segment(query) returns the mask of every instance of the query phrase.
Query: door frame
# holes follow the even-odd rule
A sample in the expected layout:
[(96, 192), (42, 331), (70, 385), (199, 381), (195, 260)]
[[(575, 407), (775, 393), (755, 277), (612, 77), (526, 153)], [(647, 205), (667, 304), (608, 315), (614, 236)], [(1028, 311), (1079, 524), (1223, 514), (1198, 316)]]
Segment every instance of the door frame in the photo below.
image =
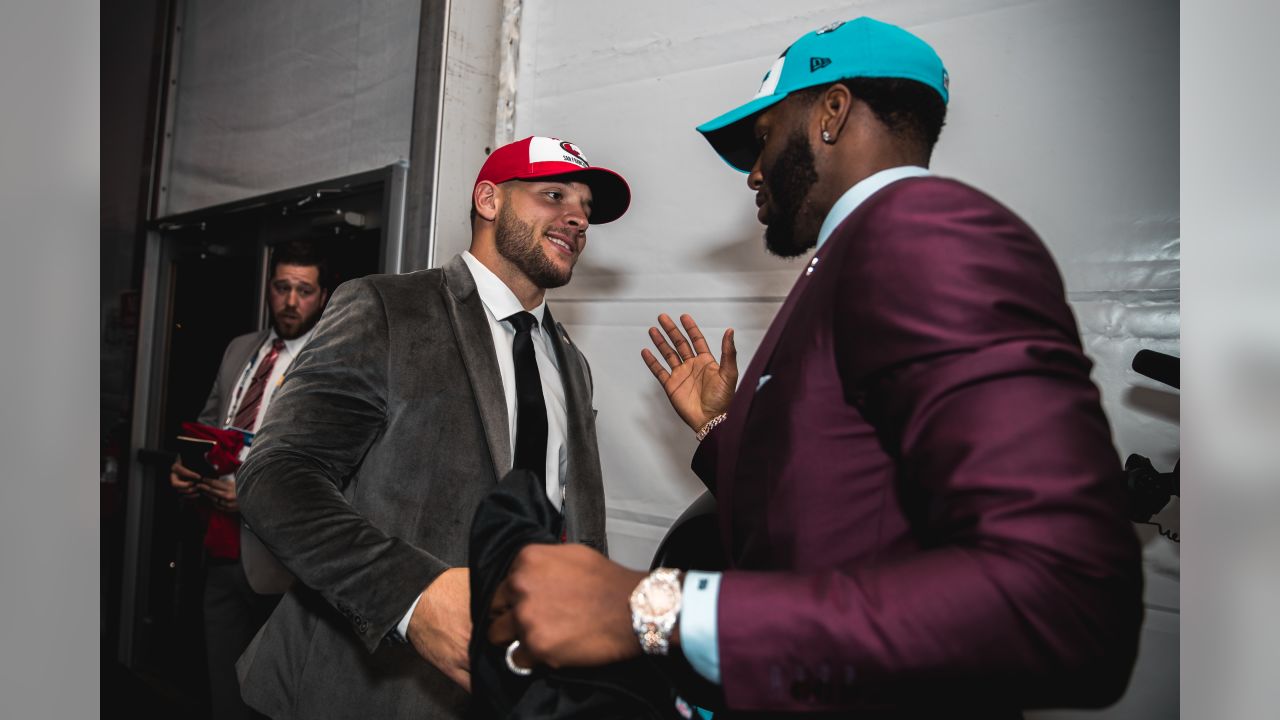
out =
[[(135, 668), (139, 659), (139, 635), (146, 611), (145, 591), (150, 584), (151, 535), (153, 515), (152, 499), (156, 483), (166, 480), (150, 464), (139, 459), (141, 449), (161, 447), (160, 428), (165, 402), (163, 376), (170, 350), (169, 326), (173, 318), (173, 264), (181, 241), (173, 235), (216, 218), (279, 203), (296, 202), (337, 192), (349, 192), (380, 183), (382, 187), (382, 229), (379, 253), (381, 273), (401, 273), (405, 249), (405, 211), (407, 163), (399, 162), (373, 170), (159, 218), (148, 223), (144, 254), (130, 444), (131, 457), (128, 467), (117, 659), (128, 668)], [(262, 247), (260, 286), (265, 289), (268, 247)], [(257, 316), (263, 324), (266, 320), (265, 292), (259, 294)]]

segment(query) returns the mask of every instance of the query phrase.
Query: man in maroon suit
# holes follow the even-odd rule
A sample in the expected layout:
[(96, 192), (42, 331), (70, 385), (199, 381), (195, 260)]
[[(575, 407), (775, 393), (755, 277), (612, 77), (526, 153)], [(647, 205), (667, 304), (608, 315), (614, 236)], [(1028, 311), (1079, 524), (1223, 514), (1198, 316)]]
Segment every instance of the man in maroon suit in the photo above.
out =
[(721, 541), (730, 567), (723, 573), (631, 572), (584, 548), (533, 546), (522, 551), (495, 600), (492, 642), (521, 641), (509, 655), (513, 667), (595, 665), (676, 647), (694, 669), (720, 687), (729, 711), (859, 711), (859, 717), (1018, 717), (1023, 707), (1108, 705), (1124, 692), (1135, 656), (1141, 613), (1140, 549), (1124, 514), (1123, 475), (1056, 266), (1034, 231), (998, 202), (959, 182), (932, 176), (926, 168), (943, 123), (949, 94), (946, 70), (930, 46), (903, 29), (863, 18), (822, 28), (795, 41), (772, 66), (754, 100), (698, 128), (727, 163), (747, 173), (771, 252), (792, 257), (817, 246), (739, 383), (731, 329), (722, 338), (719, 362), (691, 316), (682, 316), (683, 331), (665, 314), (649, 333), (661, 357), (642, 353), (679, 415), (702, 440), (692, 467), (717, 497)]

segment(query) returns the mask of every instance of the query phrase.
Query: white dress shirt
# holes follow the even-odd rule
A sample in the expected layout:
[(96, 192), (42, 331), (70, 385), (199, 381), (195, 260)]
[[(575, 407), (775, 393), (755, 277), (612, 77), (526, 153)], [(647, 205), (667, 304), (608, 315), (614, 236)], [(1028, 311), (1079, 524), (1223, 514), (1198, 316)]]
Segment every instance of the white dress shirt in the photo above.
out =
[[(718, 628), (717, 605), (721, 573), (692, 571), (687, 573), (682, 588), (682, 607), (679, 620), (682, 651), (691, 666), (710, 681), (719, 684), (721, 679), (718, 645)], [(855, 211), (864, 201), (889, 184), (905, 178), (926, 176), (931, 174), (926, 168), (915, 166), (901, 166), (880, 171), (860, 181), (846, 191), (832, 207), (820, 228), (816, 245), (820, 249), (837, 227)], [(761, 377), (761, 386), (768, 378)]]
[[(547, 439), (545, 469), (546, 493), (552, 505), (563, 512), (567, 463), (567, 423), (564, 390), (553, 346), (549, 334), (557, 329), (543, 327), (546, 306), (545, 301), (529, 311), (537, 321), (531, 332), (547, 414)], [(516, 443), (517, 416), (516, 385), (513, 352), (515, 328), (502, 319), (526, 310), (507, 285), (467, 250), (460, 255), (470, 270), (486, 313), (486, 317), (493, 340), (506, 403), (509, 435), (513, 462)], [(397, 625), (399, 634), (406, 639), (409, 622), (420, 599), (420, 594)]]
[[(547, 439), (545, 469), (546, 490), (548, 498), (554, 507), (563, 509), (564, 480), (567, 467), (567, 424), (564, 391), (552, 342), (548, 334), (556, 329), (545, 330), (542, 325), (546, 306), (545, 301), (529, 311), (537, 321), (531, 332), (547, 413)], [(517, 410), (515, 370), (513, 357), (514, 327), (502, 319), (525, 310), (510, 288), (467, 250), (460, 254), (471, 272), (484, 307), (492, 336), (506, 402), (510, 445), (513, 455), (516, 442)]]

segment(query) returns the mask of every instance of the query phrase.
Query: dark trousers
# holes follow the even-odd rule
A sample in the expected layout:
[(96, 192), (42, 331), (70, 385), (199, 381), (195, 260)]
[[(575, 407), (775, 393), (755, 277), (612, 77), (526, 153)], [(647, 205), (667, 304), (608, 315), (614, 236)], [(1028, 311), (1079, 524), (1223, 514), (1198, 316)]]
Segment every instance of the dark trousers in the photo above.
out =
[(264, 717), (247, 706), (241, 698), (235, 663), (279, 602), (281, 595), (261, 595), (252, 590), (239, 560), (220, 560), (210, 558), (207, 563), (204, 603), (204, 619), (211, 702), (212, 720), (244, 720)]

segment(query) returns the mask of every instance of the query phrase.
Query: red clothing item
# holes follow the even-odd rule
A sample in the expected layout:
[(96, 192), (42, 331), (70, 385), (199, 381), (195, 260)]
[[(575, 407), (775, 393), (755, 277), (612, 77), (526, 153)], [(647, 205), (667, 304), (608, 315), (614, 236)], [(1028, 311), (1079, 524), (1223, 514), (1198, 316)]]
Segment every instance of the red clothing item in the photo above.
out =
[(206, 507), (207, 523), (203, 544), (210, 557), (237, 560), (240, 556), (240, 543), (239, 518), (238, 513), (234, 513)]
[[(183, 422), (183, 432), (193, 437), (215, 440), (217, 444), (206, 454), (206, 458), (217, 472), (225, 475), (236, 471), (240, 465), (239, 455), (245, 443), (245, 434), (236, 430), (217, 428), (199, 423)], [(211, 557), (226, 559), (239, 559), (240, 553), (239, 514), (201, 506), (207, 525), (203, 544)]]

